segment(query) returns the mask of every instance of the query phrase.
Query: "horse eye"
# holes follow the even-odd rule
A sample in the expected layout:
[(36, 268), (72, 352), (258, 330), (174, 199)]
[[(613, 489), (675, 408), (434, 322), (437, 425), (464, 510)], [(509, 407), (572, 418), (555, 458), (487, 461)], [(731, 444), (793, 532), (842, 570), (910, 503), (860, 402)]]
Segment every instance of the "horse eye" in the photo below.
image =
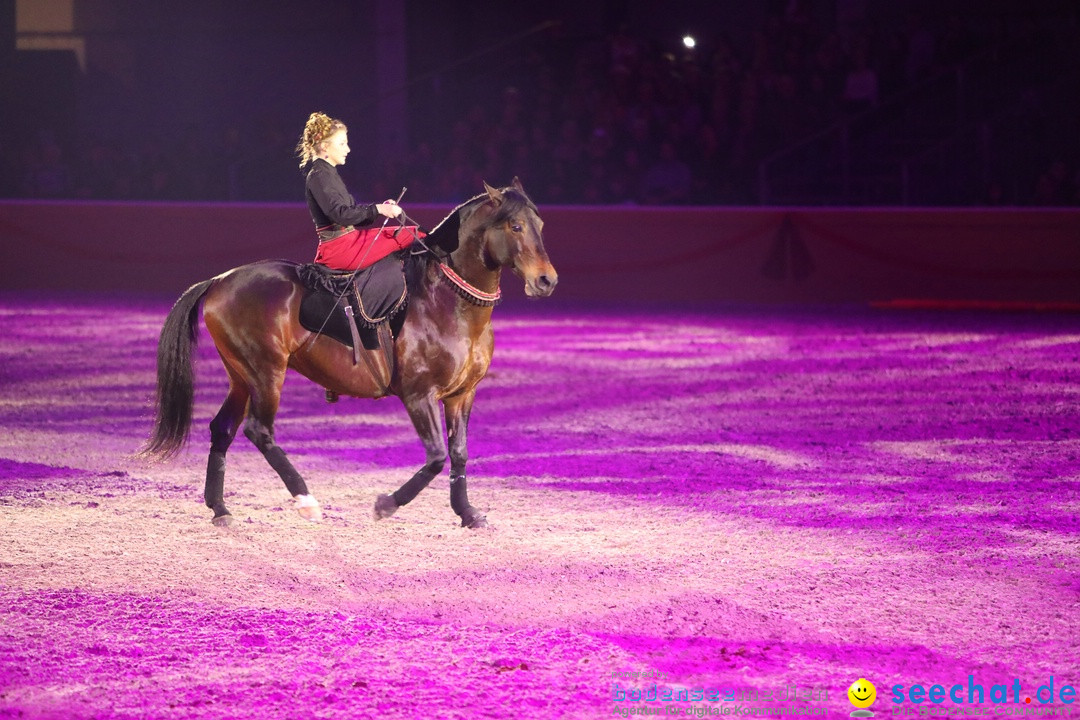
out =
[(515, 224), (511, 226), (512, 231), (516, 233), (521, 233), (523, 230), (522, 225), (518, 224)]

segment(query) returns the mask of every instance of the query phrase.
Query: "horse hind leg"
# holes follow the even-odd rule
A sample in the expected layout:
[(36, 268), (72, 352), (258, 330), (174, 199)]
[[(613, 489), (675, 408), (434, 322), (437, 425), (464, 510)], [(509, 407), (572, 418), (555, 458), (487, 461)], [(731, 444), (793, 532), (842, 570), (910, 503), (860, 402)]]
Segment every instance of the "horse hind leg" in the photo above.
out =
[(302, 518), (312, 521), (318, 521), (322, 519), (321, 507), (317, 501), (310, 493), (303, 478), (288, 459), (283, 449), (275, 443), (273, 429), (273, 418), (276, 413), (277, 402), (269, 402), (256, 407), (254, 403), (244, 427), (244, 434), (256, 446), (272, 468), (276, 471), (295, 500), (297, 509)]
[(226, 399), (210, 424), (211, 448), (208, 459), (204, 495), (205, 504), (214, 512), (213, 524), (226, 527), (232, 523), (232, 516), (226, 507), (223, 500), (226, 453), (233, 440), (245, 413), (249, 393), (243, 385), (232, 382)]

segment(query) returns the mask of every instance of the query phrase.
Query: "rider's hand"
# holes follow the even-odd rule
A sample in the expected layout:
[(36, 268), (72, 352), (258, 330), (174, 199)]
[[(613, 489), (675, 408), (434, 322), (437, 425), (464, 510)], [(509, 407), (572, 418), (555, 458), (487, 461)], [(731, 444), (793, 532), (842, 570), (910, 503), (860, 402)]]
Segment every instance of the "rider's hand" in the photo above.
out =
[(376, 205), (376, 210), (382, 215), (388, 218), (394, 218), (399, 216), (403, 212), (401, 207), (391, 200)]

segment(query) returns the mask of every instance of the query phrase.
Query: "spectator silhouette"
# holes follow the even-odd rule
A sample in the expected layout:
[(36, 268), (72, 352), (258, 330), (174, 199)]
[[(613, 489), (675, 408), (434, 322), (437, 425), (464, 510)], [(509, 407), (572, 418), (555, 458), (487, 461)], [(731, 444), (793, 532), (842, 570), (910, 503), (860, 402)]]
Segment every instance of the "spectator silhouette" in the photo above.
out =
[(28, 149), (24, 155), (24, 162), (28, 169), (23, 181), (24, 195), (35, 198), (57, 198), (70, 197), (72, 185), (71, 171), (63, 158), (63, 152), (59, 144), (51, 134), (43, 132), (37, 145)]
[(861, 46), (856, 49), (853, 58), (853, 64), (846, 77), (843, 99), (845, 110), (850, 113), (856, 113), (866, 111), (877, 104), (879, 97), (879, 87), (877, 73), (870, 65), (868, 48)]
[[(478, 177), (499, 184), (518, 174), (540, 202), (674, 202), (666, 193), (688, 169), (691, 187), (677, 202), (714, 203), (754, 200), (758, 165), (764, 158), (828, 126), (844, 113), (860, 112), (934, 71), (937, 63), (954, 63), (993, 42), (1036, 37), (1033, 14), (1009, 25), (1011, 3), (992, 3), (979, 24), (949, 8), (888, 9), (866, 0), (836, 0), (832, 24), (821, 25), (818, 4), (802, 0), (774, 0), (767, 4), (759, 28), (740, 34), (737, 44), (721, 34), (701, 38), (693, 51), (623, 24), (608, 36), (574, 42), (562, 33), (524, 49), (514, 67), (505, 67), (506, 90), (474, 103), (477, 76), (446, 74), (439, 92), (455, 96), (456, 103), (439, 111), (437, 122), (420, 112), (410, 117), (412, 152), (404, 166), (372, 157), (364, 183), (409, 184), (412, 201), (458, 202), (477, 193)], [(57, 197), (176, 199), (292, 199), (293, 180), (284, 133), (268, 123), (257, 123), (254, 134), (231, 128), (226, 136), (209, 138), (196, 128), (157, 147), (132, 147), (113, 120), (138, 110), (141, 125), (155, 127), (152, 108), (135, 108), (125, 85), (94, 66), (81, 86), (80, 107), (93, 115), (80, 122), (86, 143), (63, 148), (42, 143), (20, 153), (8, 140), (2, 160), (8, 169), (0, 194)], [(1063, 128), (1049, 127), (1052, 97), (1041, 98), (1033, 82), (1015, 106), (1014, 128), (1003, 128), (996, 138), (1020, 137), (1015, 149), (998, 143), (994, 173), (1016, 164), (1013, 201), (1074, 202), (1073, 185), (1030, 160), (1060, 155), (1072, 162), (1080, 153)], [(1057, 57), (1067, 66), (1076, 32), (1063, 23), (1053, 29), (1062, 48)], [(829, 171), (827, 150), (809, 152), (805, 175)], [(276, 117), (252, 105), (243, 109), (251, 117)], [(890, 22), (899, 12), (905, 21), (895, 30)], [(242, 147), (248, 137), (259, 141), (257, 147)]]
[(674, 143), (666, 139), (660, 145), (658, 158), (646, 171), (642, 180), (641, 195), (644, 203), (661, 205), (684, 204), (689, 200), (692, 183), (692, 175), (689, 166), (678, 158)]
[(1054, 206), (1068, 204), (1072, 198), (1072, 193), (1068, 183), (1068, 168), (1066, 162), (1061, 159), (1054, 159), (1040, 175), (1033, 190), (1032, 204), (1036, 206)]

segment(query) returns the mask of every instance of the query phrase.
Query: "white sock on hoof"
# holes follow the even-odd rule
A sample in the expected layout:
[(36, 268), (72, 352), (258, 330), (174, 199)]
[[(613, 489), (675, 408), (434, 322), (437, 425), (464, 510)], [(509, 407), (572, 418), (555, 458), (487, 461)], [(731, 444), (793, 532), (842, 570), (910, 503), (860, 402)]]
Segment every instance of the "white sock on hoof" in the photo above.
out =
[(295, 504), (300, 515), (306, 519), (314, 521), (321, 520), (322, 516), (321, 512), (321, 508), (317, 500), (311, 494), (302, 494), (294, 497)]

